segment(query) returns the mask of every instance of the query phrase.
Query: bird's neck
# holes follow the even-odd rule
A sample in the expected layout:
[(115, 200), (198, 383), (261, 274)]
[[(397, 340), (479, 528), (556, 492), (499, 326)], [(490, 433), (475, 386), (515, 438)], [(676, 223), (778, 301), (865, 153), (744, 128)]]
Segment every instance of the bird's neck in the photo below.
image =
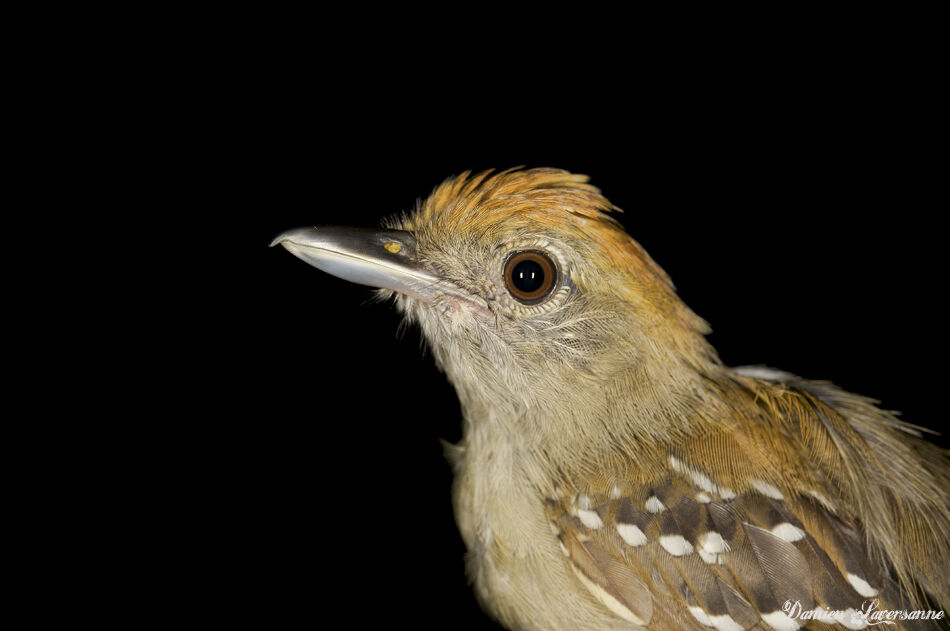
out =
[(613, 365), (609, 369), (582, 371), (573, 366), (558, 366), (555, 362), (528, 376), (509, 370), (500, 370), (484, 361), (467, 361), (461, 358), (443, 364), (443, 368), (456, 389), (464, 413), (463, 443), (467, 451), (506, 455), (514, 461), (507, 466), (536, 472), (538, 479), (552, 479), (552, 472), (543, 470), (547, 466), (556, 468), (560, 474), (587, 469), (593, 463), (613, 459), (619, 446), (624, 449), (623, 459), (636, 461), (638, 448), (642, 447), (645, 453), (655, 453), (656, 447), (691, 432), (691, 424), (703, 416), (701, 408), (720, 404), (715, 394), (707, 390), (711, 375), (722, 368), (714, 358), (704, 363), (670, 355), (662, 361), (647, 361)]

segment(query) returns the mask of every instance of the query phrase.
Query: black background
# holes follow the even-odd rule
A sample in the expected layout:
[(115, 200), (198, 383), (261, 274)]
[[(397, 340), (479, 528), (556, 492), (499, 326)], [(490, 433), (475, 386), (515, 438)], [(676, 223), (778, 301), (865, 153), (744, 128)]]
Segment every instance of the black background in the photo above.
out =
[[(395, 5), (389, 13), (361, 4), (290, 12), (246, 6), (44, 15), (42, 38), (26, 27), (14, 63), (11, 175), (9, 246), (23, 249), (8, 265), (9, 313), (31, 320), (8, 327), (11, 349), (10, 426), (37, 434), (34, 444), (10, 438), (11, 454), (25, 462), (11, 474), (11, 491), (31, 498), (21, 515), (34, 540), (10, 539), (30, 560), (11, 572), (21, 592), (37, 597), (36, 616), (62, 611), (79, 618), (222, 622), (225, 618), (267, 629), (329, 624), (341, 629), (491, 629), (463, 575), (463, 552), (450, 507), (451, 476), (439, 440), (458, 441), (461, 416), (454, 393), (426, 355), (416, 330), (397, 334), (401, 318), (387, 305), (366, 303), (372, 291), (327, 276), (268, 243), (282, 230), (309, 224), (375, 225), (387, 214), (409, 209), (444, 178), (471, 169), (548, 166), (584, 173), (625, 213), (619, 219), (675, 281), (682, 299), (713, 326), (712, 341), (727, 364), (766, 364), (872, 396), (913, 423), (944, 429), (946, 147), (943, 36), (924, 32), (937, 19), (863, 10), (838, 16), (715, 11), (718, 19), (680, 10), (664, 23), (645, 15), (606, 20), (583, 7), (536, 10), (521, 24), (506, 9), (462, 6), (465, 15)], [(14, 229), (16, 218), (35, 220), (35, 226)]]
[(635, 80), (575, 87), (567, 109), (554, 107), (559, 87), (528, 82), (518, 92), (489, 90), (485, 73), (467, 79), (483, 83), (427, 89), (423, 79), (387, 85), (369, 78), (354, 92), (273, 66), (249, 71), (248, 89), (232, 93), (235, 104), (208, 118), (214, 132), (209, 206), (220, 210), (221, 243), (209, 242), (202, 302), (215, 308), (197, 315), (197, 332), (215, 361), (207, 369), (227, 376), (216, 386), (203, 436), (220, 456), (209, 478), (207, 511), (225, 516), (208, 541), (228, 548), (223, 571), (242, 587), (229, 605), (234, 612), (287, 621), (318, 617), (330, 607), (362, 628), (407, 620), (417, 629), (497, 628), (481, 614), (463, 575), (463, 551), (450, 506), (450, 475), (439, 440), (458, 441), (460, 413), (452, 388), (432, 364), (415, 329), (397, 334), (401, 320), (390, 305), (367, 303), (373, 291), (325, 275), (268, 242), (285, 229), (311, 224), (377, 225), (383, 216), (410, 208), (444, 178), (465, 170), (548, 165), (586, 174), (625, 213), (618, 218), (673, 279), (683, 300), (714, 327), (711, 340), (727, 365), (766, 364), (871, 396), (913, 423), (940, 429), (943, 380), (943, 207), (934, 196), (939, 175), (933, 151), (934, 105), (927, 88), (895, 71), (886, 81), (799, 77), (790, 84), (753, 72), (731, 81), (701, 72), (675, 91), (643, 87)]

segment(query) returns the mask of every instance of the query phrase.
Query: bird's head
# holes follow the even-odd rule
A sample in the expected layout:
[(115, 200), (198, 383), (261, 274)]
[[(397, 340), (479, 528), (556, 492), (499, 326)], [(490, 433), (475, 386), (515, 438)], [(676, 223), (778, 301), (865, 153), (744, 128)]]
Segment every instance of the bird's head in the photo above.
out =
[(412, 212), (388, 220), (384, 231), (318, 227), (287, 231), (274, 240), (313, 266), (348, 280), (381, 288), (385, 295), (394, 295), (399, 309), (420, 326), (436, 358), (458, 390), (464, 406), (486, 406), (485, 400), (506, 402), (514, 414), (566, 405), (571, 397), (591, 411), (611, 405), (609, 391), (667, 392), (677, 383), (688, 389), (688, 376), (716, 358), (703, 337), (708, 327), (678, 299), (670, 279), (610, 214), (618, 210), (583, 176), (551, 168), (460, 175), (443, 183)]

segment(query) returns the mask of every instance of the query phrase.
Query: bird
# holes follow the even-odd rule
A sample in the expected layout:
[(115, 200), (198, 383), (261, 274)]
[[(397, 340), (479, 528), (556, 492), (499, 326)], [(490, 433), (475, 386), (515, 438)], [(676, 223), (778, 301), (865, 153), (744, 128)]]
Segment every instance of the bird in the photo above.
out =
[(671, 279), (617, 220), (618, 209), (585, 176), (556, 168), (518, 168), (461, 173), (444, 181), (410, 211), (384, 218), (379, 228), (312, 226), (283, 231), (272, 242), (326, 273), (374, 288), (420, 330), (436, 363), (454, 387), (462, 410), (462, 441), (445, 447), (453, 471), (452, 506), (466, 550), (465, 567), (480, 605), (496, 621), (511, 631), (598, 631), (632, 629), (663, 631), (793, 631), (797, 629), (862, 629), (886, 621), (890, 629), (946, 629), (950, 589), (950, 452), (924, 439), (919, 428), (878, 407), (873, 399), (765, 366), (726, 366), (707, 338), (711, 327), (681, 300)]

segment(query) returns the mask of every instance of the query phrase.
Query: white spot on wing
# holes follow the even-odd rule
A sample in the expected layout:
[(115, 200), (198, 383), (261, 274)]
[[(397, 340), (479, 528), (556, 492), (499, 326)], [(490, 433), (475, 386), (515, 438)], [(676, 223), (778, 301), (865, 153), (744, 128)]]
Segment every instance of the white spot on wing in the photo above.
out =
[(878, 595), (879, 591), (870, 586), (870, 584), (863, 578), (848, 572), (846, 576), (848, 581), (857, 592), (862, 596), (869, 598)]
[(669, 463), (671, 467), (675, 472), (680, 473), (684, 473), (688, 469), (683, 463), (673, 456), (669, 456)]
[(743, 627), (738, 624), (728, 615), (709, 616), (700, 606), (691, 606), (687, 609), (699, 623), (708, 627), (712, 627), (720, 631), (743, 631)]
[(621, 490), (619, 486), (615, 484), (612, 487), (609, 494), (610, 499), (619, 499), (621, 496)]
[(720, 553), (731, 550), (728, 544), (718, 532), (710, 531), (701, 535), (697, 541), (697, 551), (702, 560), (708, 564), (722, 564)]
[(737, 497), (736, 493), (729, 489), (725, 487), (719, 487), (719, 494), (722, 499), (727, 500), (733, 499)]
[(578, 517), (585, 527), (595, 530), (601, 528), (603, 524), (602, 520), (595, 511), (582, 509), (577, 511)]
[(705, 473), (701, 473), (698, 471), (694, 471), (688, 475), (695, 485), (708, 493), (715, 493), (719, 491), (719, 487), (714, 484)]
[(784, 500), (784, 497), (777, 487), (763, 481), (751, 478), (750, 483), (753, 488), (761, 494), (776, 500)]
[(653, 513), (659, 513), (667, 509), (656, 496), (650, 496), (645, 503), (645, 508), (648, 512)]
[(786, 541), (791, 542), (799, 541), (804, 538), (806, 533), (799, 528), (787, 522), (783, 522), (774, 527), (771, 531), (772, 534)]
[(693, 617), (698, 621), (705, 626), (713, 626), (711, 621), (709, 617), (706, 613), (701, 607), (695, 606), (689, 606), (688, 610)]
[(685, 538), (680, 535), (666, 535), (660, 537), (659, 542), (662, 547), (673, 556), (683, 556), (693, 552), (693, 546)]
[(730, 550), (730, 546), (722, 537), (718, 532), (712, 531), (708, 531), (699, 537), (698, 542), (701, 548), (711, 553), (720, 553)]
[(647, 536), (634, 524), (619, 523), (617, 526), (618, 533), (627, 544), (634, 547), (641, 546), (647, 543)]
[(696, 471), (692, 471), (689, 476), (695, 485), (704, 491), (709, 492), (717, 492), (718, 488), (707, 475)]
[(716, 616), (709, 616), (713, 627), (720, 631), (743, 631), (743, 627), (740, 625), (727, 614)]
[(670, 455), (669, 460), (672, 469), (676, 472), (689, 477), (692, 482), (704, 492), (711, 493), (720, 493), (719, 487), (713, 482), (709, 476), (686, 465), (674, 457)]
[(701, 491), (696, 494), (695, 498), (697, 502), (706, 504), (711, 502), (712, 498), (706, 493)]
[(771, 613), (761, 615), (762, 619), (771, 627), (777, 631), (797, 631), (800, 627), (799, 623), (781, 611), (776, 611)]

